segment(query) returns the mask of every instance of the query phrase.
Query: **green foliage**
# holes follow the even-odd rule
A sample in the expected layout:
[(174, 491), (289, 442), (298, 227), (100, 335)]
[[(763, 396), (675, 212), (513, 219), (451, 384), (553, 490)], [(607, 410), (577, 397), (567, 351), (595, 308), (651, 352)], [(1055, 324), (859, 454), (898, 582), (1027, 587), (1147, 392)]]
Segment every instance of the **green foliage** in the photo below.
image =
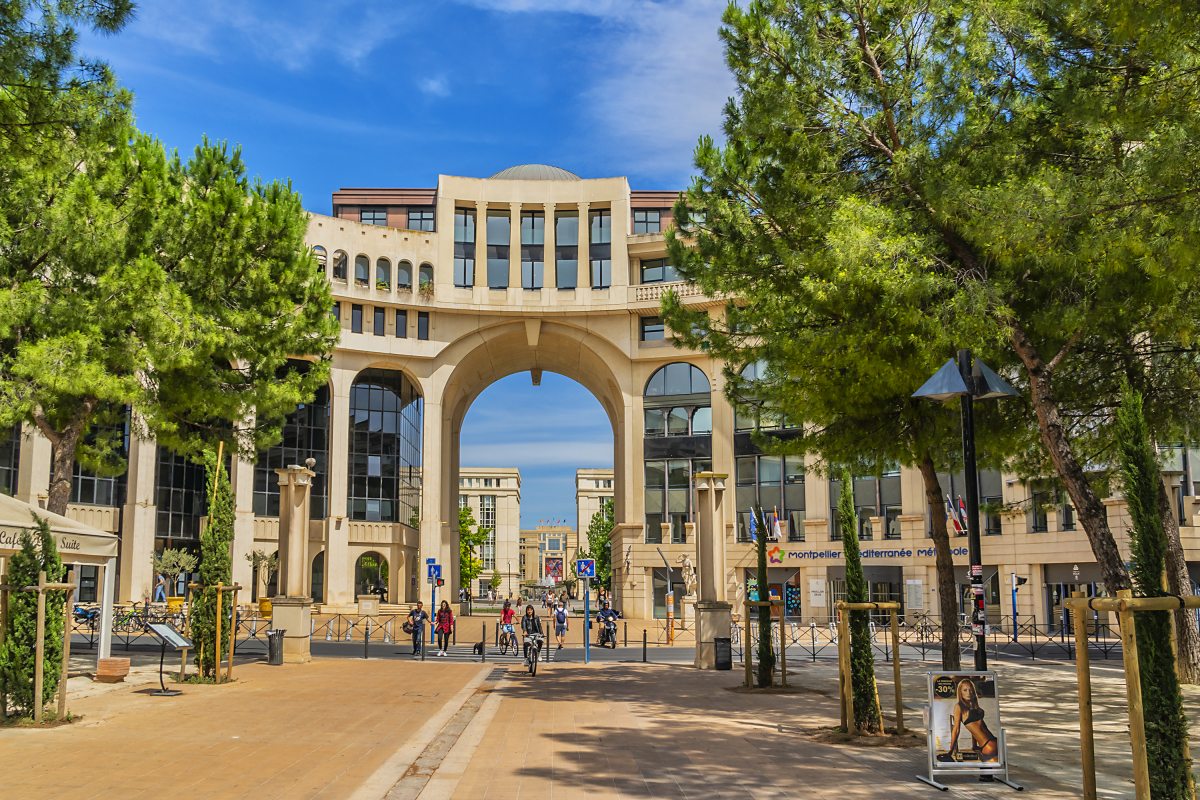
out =
[[(772, 637), (772, 616), (770, 607), (759, 607), (757, 611), (758, 628), (758, 650), (757, 679), (759, 687), (769, 687), (773, 685), (773, 674), (776, 660)], [(761, 508), (756, 508), (752, 511), (758, 518), (756, 542), (758, 599), (764, 601), (770, 599), (766, 550), (767, 532), (765, 517)]]
[[(709, 295), (739, 298), (724, 316), (688, 315), (677, 297), (663, 304), (668, 323), (691, 346), (707, 344), (717, 357), (727, 357), (714, 330), (746, 353), (736, 364), (763, 358), (774, 366), (781, 409), (795, 423), (812, 423), (818, 451), (833, 463), (913, 463), (924, 449), (943, 470), (952, 415), (902, 401), (958, 348), (969, 347), (1028, 397), (979, 407), (982, 460), (1014, 459), (1031, 475), (1057, 471), (1069, 492), (1111, 591), (1129, 584), (1088, 465), (1112, 458), (1110, 428), (1122, 376), (1154, 401), (1157, 416), (1181, 421), (1197, 411), (1200, 272), (1193, 269), (1200, 240), (1200, 120), (1194, 112), (1200, 33), (1179, 3), (1072, 0), (1035, 9), (1014, 1), (913, 4), (892, 0), (866, 5), (830, 0), (756, 0), (727, 7), (721, 34), (738, 91), (726, 106), (723, 147), (705, 138), (695, 152), (699, 176), (676, 209), (668, 241), (676, 269)], [(794, 415), (782, 389), (795, 385)]]
[[(1167, 611), (1142, 611), (1134, 614), (1151, 793), (1154, 799), (1189, 798), (1188, 781), (1191, 762), (1188, 756), (1188, 728), (1171, 640), (1171, 613)], [(1132, 574), (1135, 592), (1138, 597), (1160, 597), (1166, 594), (1163, 585), (1166, 563), (1167, 541), (1158, 507), (1161, 480), (1143, 410), (1142, 395), (1126, 387), (1123, 403), (1117, 412), (1116, 427), (1118, 432), (1123, 490), (1132, 522), (1130, 547), (1133, 560)]]
[[(594, 558), (596, 562), (596, 577), (589, 581), (590, 586), (597, 588), (610, 588), (611, 578), (611, 557), (610, 536), (616, 522), (613, 499), (604, 499), (598, 512), (593, 514), (586, 532), (587, 548), (577, 551), (576, 559)], [(572, 571), (576, 567), (572, 563)]]
[(494, 590), (498, 590), (502, 583), (503, 579), (500, 573), (497, 570), (490, 579), (489, 584), (490, 588)]
[(460, 587), (473, 587), (475, 580), (482, 571), (483, 567), (482, 560), (476, 549), (486, 544), (491, 529), (479, 528), (472, 530), (477, 524), (470, 506), (459, 508), (459, 535), (460, 539), (459, 582)]
[(284, 417), (328, 379), (328, 364), (321, 360), (309, 372), (277, 377), (288, 356), (325, 358), (337, 340), (336, 323), (329, 318), (329, 284), (303, 241), (308, 217), (288, 183), (251, 181), (238, 149), (204, 140), (186, 163), (132, 126), (128, 94), (117, 88), (103, 64), (78, 61), (71, 23), (88, 24), (108, 33), (119, 28), (130, 15), (128, 0), (97, 4), (67, 1), (62, 3), (8, 2), (0, 13), (0, 83), (0, 343), (0, 428), (22, 419), (36, 425), (55, 447), (48, 510), (64, 513), (69, 498), (72, 468), (77, 454), (109, 474), (123, 470), (108, 448), (79, 444), (86, 431), (132, 405), (136, 431), (190, 457), (221, 439), (247, 458), (277, 440)]
[[(849, 611), (851, 677), (854, 697), (854, 729), (877, 734), (882, 731), (882, 721), (877, 697), (873, 655), (869, 629), (870, 611)], [(841, 479), (842, 484), (837, 509), (841, 526), (846, 572), (846, 603), (865, 603), (869, 601), (868, 587), (864, 576), (859, 549), (858, 520), (853, 497), (853, 479), (849, 469), (843, 469)]]
[[(0, 690), (8, 694), (10, 706), (26, 716), (34, 714), (35, 662), (37, 630), (37, 592), (10, 592), (8, 613), (4, 642), (0, 647)], [(7, 581), (13, 586), (37, 586), (39, 571), (45, 571), (47, 583), (63, 581), (66, 573), (47, 521), (35, 515), (37, 533), (23, 529), (20, 534), (20, 549), (8, 560)], [(65, 598), (64, 591), (46, 591), (43, 655), (43, 684), (42, 701), (44, 706), (52, 702), (57, 692), (61, 670)]]
[(163, 551), (152, 553), (152, 564), (154, 571), (167, 577), (167, 595), (171, 595), (177, 582), (177, 578), (181, 573), (188, 574), (194, 572), (198, 562), (196, 555), (185, 550), (175, 549), (164, 549)]
[(227, 655), (227, 637), (232, 618), (232, 598), (229, 592), (220, 592), (220, 610), (218, 611), (218, 584), (228, 586), (232, 584), (230, 546), (233, 539), (235, 518), (235, 506), (234, 497), (223, 459), (218, 459), (214, 452), (206, 452), (204, 459), (208, 481), (206, 497), (210, 500), (207, 525), (201, 537), (200, 588), (194, 591), (190, 607), (193, 641), (197, 649), (195, 654), (196, 664), (201, 675), (213, 676), (217, 667), (216, 654), (216, 621), (218, 612), (222, 615), (222, 653)]

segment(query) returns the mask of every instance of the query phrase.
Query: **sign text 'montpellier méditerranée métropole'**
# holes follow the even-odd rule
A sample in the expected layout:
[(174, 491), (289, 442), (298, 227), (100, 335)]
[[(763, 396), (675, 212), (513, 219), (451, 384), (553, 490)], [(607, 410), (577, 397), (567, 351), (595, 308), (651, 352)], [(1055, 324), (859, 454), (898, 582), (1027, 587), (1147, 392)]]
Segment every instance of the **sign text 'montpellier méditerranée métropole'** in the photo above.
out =
[[(936, 556), (936, 548), (902, 548), (888, 549), (862, 548), (859, 553), (863, 559), (888, 558), (930, 557)], [(782, 562), (782, 558), (793, 559), (840, 559), (845, 555), (841, 549), (798, 551), (784, 551), (778, 547), (774, 560)], [(952, 549), (952, 555), (963, 556), (968, 555), (968, 549), (964, 547), (958, 547)]]

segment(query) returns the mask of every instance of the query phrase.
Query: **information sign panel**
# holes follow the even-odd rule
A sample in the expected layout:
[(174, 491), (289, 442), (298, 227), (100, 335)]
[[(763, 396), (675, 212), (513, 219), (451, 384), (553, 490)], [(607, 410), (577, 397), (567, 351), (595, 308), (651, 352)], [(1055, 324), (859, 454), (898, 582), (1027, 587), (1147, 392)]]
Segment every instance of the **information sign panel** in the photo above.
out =
[(595, 578), (595, 559), (577, 559), (577, 576), (583, 578)]
[(146, 626), (163, 641), (177, 649), (186, 648), (191, 649), (194, 645), (171, 625), (167, 623), (150, 623)]
[(939, 788), (945, 788), (935, 778), (940, 774), (991, 775), (1003, 782), (1016, 787), (1009, 781), (1004, 731), (1001, 727), (996, 673), (991, 671), (974, 672), (929, 672), (929, 705), (926, 712), (930, 777), (916, 776), (921, 780)]

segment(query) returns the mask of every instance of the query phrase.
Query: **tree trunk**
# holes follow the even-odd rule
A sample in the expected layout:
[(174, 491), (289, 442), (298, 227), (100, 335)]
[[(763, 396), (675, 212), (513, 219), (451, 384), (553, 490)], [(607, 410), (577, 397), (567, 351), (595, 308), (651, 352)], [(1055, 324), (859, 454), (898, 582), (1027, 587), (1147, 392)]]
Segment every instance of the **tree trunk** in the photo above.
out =
[(91, 416), (97, 405), (97, 400), (93, 398), (85, 398), (61, 431), (54, 428), (39, 407), (34, 416), (34, 422), (51, 443), (53, 450), (50, 485), (46, 511), (65, 516), (70, 499), (76, 451), (79, 440), (87, 428)]
[(931, 519), (932, 537), (936, 552), (935, 560), (938, 583), (938, 601), (942, 626), (942, 669), (948, 671), (960, 669), (959, 633), (957, 587), (955, 580), (951, 546), (946, 523), (946, 510), (934, 463), (927, 452), (922, 459), (919, 466), (925, 484), (927, 499), (931, 508)]
[[(1167, 539), (1166, 571), (1170, 593), (1180, 597), (1192, 594), (1190, 580), (1178, 525), (1171, 507), (1171, 500), (1164, 484), (1160, 481), (1158, 505)], [(1177, 609), (1174, 613), (1177, 643), (1177, 673), (1181, 683), (1192, 684), (1200, 683), (1200, 635), (1194, 611), (1187, 609)]]
[(1089, 482), (1083, 467), (1075, 456), (1064, 428), (1052, 387), (1053, 365), (1044, 361), (1033, 344), (1017, 324), (1009, 322), (1010, 338), (1015, 351), (1021, 359), (1029, 374), (1032, 398), (1043, 442), (1074, 504), (1077, 516), (1082, 524), (1100, 568), (1109, 594), (1114, 596), (1117, 591), (1132, 588), (1130, 578), (1108, 523), (1107, 510)]

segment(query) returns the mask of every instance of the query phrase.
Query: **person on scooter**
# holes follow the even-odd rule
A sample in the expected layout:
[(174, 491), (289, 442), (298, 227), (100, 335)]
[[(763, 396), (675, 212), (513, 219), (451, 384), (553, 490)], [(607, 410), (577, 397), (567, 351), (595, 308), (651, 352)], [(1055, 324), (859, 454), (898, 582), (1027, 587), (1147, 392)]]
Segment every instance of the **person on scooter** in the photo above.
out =
[(610, 607), (608, 601), (603, 601), (601, 610), (597, 613), (597, 617), (601, 624), (598, 634), (598, 646), (603, 646), (606, 640), (611, 642), (614, 648), (616, 647), (616, 624), (617, 615)]

